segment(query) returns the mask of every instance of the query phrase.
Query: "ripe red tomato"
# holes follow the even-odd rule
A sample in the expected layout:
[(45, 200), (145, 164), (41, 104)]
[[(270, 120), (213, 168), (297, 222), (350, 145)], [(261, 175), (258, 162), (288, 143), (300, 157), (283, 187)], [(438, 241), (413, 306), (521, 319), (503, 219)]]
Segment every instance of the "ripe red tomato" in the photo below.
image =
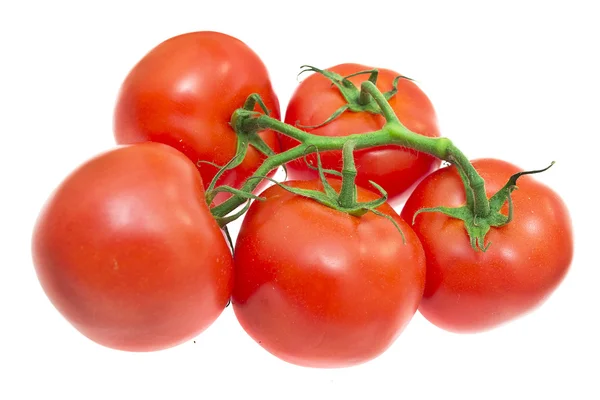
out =
[[(123, 144), (151, 141), (165, 143), (181, 151), (195, 163), (200, 160), (225, 165), (235, 154), (237, 138), (229, 124), (232, 113), (243, 105), (247, 97), (253, 93), (259, 93), (274, 118), (279, 118), (279, 104), (271, 84), (267, 70), (260, 59), (247, 45), (235, 38), (221, 33), (204, 31), (184, 34), (166, 40), (146, 54), (129, 73), (121, 87), (116, 106), (114, 118), (114, 132), (117, 142)], [(239, 187), (260, 165), (264, 156), (251, 146), (241, 165), (225, 174), (218, 183)], [(205, 164), (198, 166), (206, 188), (218, 170), (214, 166)], [(274, 151), (279, 151), (279, 143), (275, 132), (265, 131), (259, 134)], [(220, 193), (213, 204), (218, 204), (227, 198), (230, 194)]]
[[(406, 245), (392, 222), (383, 217), (368, 213), (361, 217), (354, 217), (289, 192), (277, 186), (272, 186), (262, 193), (266, 200), (254, 202), (243, 221), (235, 248), (235, 279), (232, 302), (236, 316), (247, 333), (269, 352), (290, 363), (314, 367), (342, 367), (361, 363), (376, 357), (389, 347), (409, 322), (417, 309), (424, 285), (425, 261), (422, 248), (414, 232), (387, 204), (380, 207), (380, 211), (394, 218), (406, 236)], [(297, 181), (286, 183), (293, 187), (321, 189), (320, 181)], [(377, 196), (365, 189), (358, 188), (359, 201), (373, 200)], [(340, 181), (332, 181), (334, 188), (340, 189)]]
[(38, 218), (34, 231), (32, 251), (35, 268), (44, 291), (59, 311), (73, 326), (90, 339), (104, 346), (129, 351), (151, 351), (171, 347), (195, 337), (212, 323), (226, 306), (231, 293), (233, 263), (232, 256), (220, 229), (205, 204), (202, 180), (195, 167), (183, 154), (165, 145), (157, 143), (146, 143), (121, 147), (104, 153), (83, 164), (64, 180), (49, 199)]
[[(439, 161), (434, 157), (408, 149), (390, 145), (381, 147), (360, 150), (356, 152), (355, 160), (358, 172), (357, 183), (366, 188), (370, 188), (369, 180), (376, 182), (388, 192), (390, 203), (395, 203), (403, 192), (423, 176), (439, 166)], [(336, 87), (326, 78), (320, 74), (316, 73), (302, 81), (293, 95), (286, 110), (285, 122), (292, 125), (297, 124), (308, 126), (317, 125), (328, 119), (337, 109), (347, 102)], [(398, 81), (398, 91), (389, 101), (396, 114), (405, 126), (416, 133), (431, 137), (440, 137), (435, 111), (429, 99), (415, 83), (405, 78)], [(386, 120), (381, 116), (362, 112), (356, 113), (347, 111), (335, 120), (323, 126), (313, 129), (302, 128), (313, 134), (330, 137), (364, 133), (381, 129)], [(306, 165), (303, 159), (299, 159), (287, 164), (289, 179), (313, 179), (317, 177), (317, 173)], [(342, 165), (341, 151), (321, 153), (323, 168), (340, 170)], [(379, 69), (377, 87), (383, 92), (390, 90), (394, 79), (399, 73), (386, 69)], [(374, 68), (357, 64), (342, 64), (328, 69), (343, 76)], [(295, 140), (282, 135), (282, 150), (286, 150), (299, 144)], [(368, 78), (368, 74), (349, 78), (357, 87)], [(316, 165), (315, 155), (307, 157)]]
[[(423, 244), (427, 261), (427, 274), (425, 292), (419, 310), (432, 323), (446, 330), (457, 332), (474, 332), (488, 330), (528, 313), (543, 303), (557, 287), (568, 271), (573, 255), (573, 238), (569, 213), (564, 203), (556, 193), (530, 176), (522, 176), (518, 181), (518, 190), (513, 191), (514, 219), (505, 226), (491, 229), (486, 238), (491, 244), (486, 252), (474, 251), (471, 247), (463, 222), (439, 213), (424, 213), (417, 215), (413, 228)], [(426, 177), (417, 187), (408, 200), (401, 214), (406, 221), (411, 221), (419, 208), (441, 206), (456, 207), (465, 205), (464, 188), (455, 167), (448, 167), (439, 170)], [(485, 180), (488, 198), (504, 186), (510, 176), (522, 170), (502, 160), (482, 159), (473, 162), (474, 167)], [(508, 209), (506, 204), (502, 212), (506, 214)]]

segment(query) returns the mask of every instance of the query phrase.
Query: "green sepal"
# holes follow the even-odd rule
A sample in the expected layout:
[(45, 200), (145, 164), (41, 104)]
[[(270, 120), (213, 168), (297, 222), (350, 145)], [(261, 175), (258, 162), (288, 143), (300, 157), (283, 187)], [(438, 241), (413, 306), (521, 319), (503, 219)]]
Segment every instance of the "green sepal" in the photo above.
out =
[(376, 215), (388, 219), (396, 228), (400, 234), (402, 238), (404, 244), (406, 244), (405, 236), (399, 225), (397, 223), (392, 217), (386, 214), (381, 212), (376, 209), (385, 203), (388, 199), (388, 195), (386, 191), (379, 185), (373, 181), (370, 180), (369, 183), (377, 189), (381, 193), (381, 197), (375, 200), (367, 202), (357, 202), (354, 209), (349, 209), (343, 210), (352, 215), (359, 217), (367, 213), (367, 212), (371, 212)]
[(262, 99), (259, 94), (255, 93), (249, 95), (245, 101), (245, 102), (242, 108), (249, 111), (253, 111), (257, 103), (259, 106), (268, 117), (270, 114), (270, 112)]
[[(320, 168), (316, 167), (310, 163), (307, 157), (308, 157), (308, 153), (312, 148), (317, 149), (316, 145), (311, 145), (307, 147), (303, 156), (303, 159), (307, 167), (312, 170), (318, 171), (319, 169)], [(342, 176), (341, 172), (332, 169), (328, 169), (322, 168), (323, 173), (333, 175), (338, 177)], [(318, 150), (317, 151), (318, 163), (320, 166), (320, 161), (319, 157)]]
[[(258, 103), (261, 110), (267, 115), (269, 115), (269, 111), (259, 94), (254, 93), (248, 96), (241, 110), (236, 110), (233, 114), (230, 123), (237, 135), (236, 152), (233, 158), (226, 164), (220, 168), (211, 181), (206, 191), (206, 202), (210, 205), (214, 199), (215, 195), (219, 192), (227, 191), (234, 194), (240, 194), (230, 191), (234, 188), (215, 190), (218, 181), (226, 171), (237, 167), (242, 163), (247, 153), (249, 145), (251, 145), (264, 156), (269, 157), (276, 154), (257, 133), (261, 129), (258, 125), (251, 131), (244, 131), (242, 128), (244, 120), (252, 116), (263, 115), (253, 110)], [(203, 162), (217, 167), (215, 163)], [(248, 198), (247, 194), (244, 194), (240, 197)]]
[(387, 194), (383, 188), (371, 181), (372, 184), (381, 191), (383, 196), (376, 200), (362, 203), (358, 202), (353, 207), (345, 208), (340, 206), (335, 198), (330, 198), (324, 193), (316, 190), (295, 188), (284, 184), (266, 176), (260, 177), (252, 177), (252, 178), (269, 180), (283, 189), (291, 193), (306, 197), (316, 201), (321, 204), (347, 214), (357, 217), (359, 217), (369, 212), (387, 219), (394, 225), (400, 234), (404, 244), (406, 243), (405, 236), (400, 227), (394, 219), (388, 215), (375, 209), (383, 204), (384, 204), (387, 199)]
[(224, 167), (220, 165), (213, 162), (202, 160), (198, 160), (196, 164), (197, 167), (201, 167), (202, 164), (206, 164), (214, 167), (218, 169), (220, 169)]
[(243, 208), (239, 211), (233, 214), (229, 215), (223, 217), (213, 216), (217, 222), (220, 227), (223, 228), (229, 223), (232, 222), (244, 214), (249, 208), (251, 204), (251, 199), (248, 199), (245, 204)]
[(291, 193), (295, 194), (312, 199), (320, 203), (332, 208), (337, 208), (337, 203), (329, 197), (324, 193), (316, 190), (308, 189), (295, 188), (284, 184), (272, 178), (265, 176), (254, 176), (248, 179), (264, 179), (268, 180), (277, 185), (283, 189)]
[[(511, 194), (517, 188), (516, 184), (518, 179), (523, 175), (540, 173), (549, 169), (555, 163), (553, 162), (547, 167), (540, 170), (525, 171), (519, 172), (511, 176), (506, 184), (490, 198), (490, 213), (485, 216), (476, 216), (471, 205), (454, 208), (448, 207), (442, 207), (424, 208), (420, 209), (414, 214), (412, 224), (414, 224), (417, 216), (422, 213), (427, 212), (439, 212), (456, 219), (462, 220), (469, 237), (471, 246), (475, 251), (480, 250), (484, 252), (490, 247), (491, 242), (485, 243), (486, 236), (492, 227), (501, 227), (512, 221), (514, 212)], [(508, 215), (504, 215), (500, 211), (506, 201), (508, 204)], [(466, 178), (458, 167), (463, 183)]]
[(439, 206), (441, 207), (424, 208), (420, 209), (414, 214), (412, 224), (414, 224), (418, 215), (422, 213), (431, 212), (439, 212), (446, 215), (463, 221), (468, 234), (471, 246), (475, 251), (480, 250), (484, 252), (488, 249), (490, 244), (484, 245), (485, 237), (490, 229), (490, 224), (487, 218), (481, 218), (475, 219), (472, 210), (467, 206), (458, 207), (456, 208)]
[(210, 206), (215, 197), (214, 189), (218, 180), (219, 180), (226, 171), (234, 168), (241, 164), (243, 161), (247, 152), (248, 146), (248, 141), (246, 137), (241, 135), (237, 136), (236, 152), (235, 156), (218, 171), (214, 176), (206, 190), (206, 203)]
[[(366, 70), (353, 73), (348, 75), (344, 77), (344, 80), (347, 80), (352, 77), (365, 74), (370, 74), (367, 80), (374, 84), (378, 83), (377, 82), (378, 76), (378, 69), (372, 69), (370, 70)], [(372, 96), (367, 92), (361, 90), (358, 98), (357, 103), (361, 106), (366, 106), (373, 102)]]
[(324, 188), (325, 192), (326, 195), (330, 198), (337, 198), (338, 194), (335, 190), (329, 183), (326, 178), (324, 171), (322, 167), (321, 158), (319, 153), (318, 151), (316, 152), (317, 158), (317, 163), (318, 167), (317, 168), (319, 177)]
[(404, 234), (400, 227), (394, 219), (390, 216), (379, 211), (375, 209), (373, 209), (369, 210), (374, 214), (381, 217), (388, 219), (393, 224), (400, 234), (402, 238), (403, 244), (406, 244), (406, 239)]
[(215, 194), (222, 192), (230, 193), (246, 199), (260, 200), (261, 201), (265, 200), (264, 198), (253, 194), (253, 193), (246, 192), (226, 185), (222, 185), (217, 187), (211, 192)]
[(381, 195), (381, 197), (375, 200), (374, 200), (367, 202), (357, 203), (360, 204), (362, 208), (369, 209), (373, 209), (379, 207), (387, 202), (388, 196), (387, 192), (379, 185), (377, 184), (373, 181), (369, 180), (369, 183), (377, 189)]
[[(300, 74), (307, 72), (313, 72), (318, 73), (330, 80), (332, 84), (336, 86), (346, 101), (347, 109), (354, 112), (368, 112), (374, 114), (382, 114), (378, 106), (373, 100), (368, 102), (367, 104), (361, 104), (361, 90), (354, 85), (348, 78), (331, 71), (321, 69), (307, 65), (303, 65)], [(373, 69), (368, 71), (361, 71), (350, 76), (368, 73), (373, 73)], [(329, 122), (334, 119), (330, 118), (328, 118)], [(321, 126), (327, 122), (324, 123), (316, 126)], [(339, 108), (336, 113), (341, 110)], [(342, 114), (339, 112), (338, 116)]]
[(402, 75), (400, 75), (396, 77), (395, 78), (392, 85), (393, 87), (392, 89), (388, 91), (383, 93), (384, 98), (389, 101), (398, 91), (398, 84), (400, 79), (405, 79), (411, 81), (413, 81), (413, 79), (407, 77)]
[[(490, 207), (492, 211), (499, 211), (502, 207), (506, 201), (510, 201), (510, 196), (513, 190), (517, 189), (517, 181), (521, 176), (531, 174), (535, 174), (539, 173), (544, 172), (553, 166), (555, 163), (553, 160), (550, 165), (543, 169), (538, 170), (522, 171), (515, 174), (510, 177), (508, 181), (490, 200)], [(512, 202), (509, 205), (509, 209), (511, 209)], [(510, 214), (509, 217), (513, 217)]]
[[(297, 122), (296, 126), (306, 129), (313, 129), (321, 127), (335, 120), (347, 111), (356, 112), (364, 112), (383, 115), (382, 111), (377, 103), (368, 92), (359, 88), (348, 79), (358, 75), (369, 74), (368, 81), (376, 85), (378, 77), (378, 70), (374, 69), (355, 72), (346, 76), (342, 76), (332, 71), (324, 70), (308, 65), (302, 65), (299, 75), (306, 72), (314, 72), (322, 75), (331, 81), (332, 85), (336, 86), (346, 101), (346, 103), (337, 109), (334, 113), (321, 123), (314, 125), (302, 125)], [(393, 80), (392, 89), (382, 94), (388, 102), (398, 91), (398, 83), (400, 79), (411, 79), (400, 74)]]
[(296, 126), (303, 129), (315, 129), (323, 126), (326, 125), (336, 119), (346, 111), (349, 109), (349, 105), (345, 104), (339, 108), (327, 119), (323, 122), (319, 124), (315, 125), (302, 125), (296, 122)]
[(267, 157), (272, 156), (276, 154), (274, 150), (270, 148), (262, 138), (258, 135), (253, 135), (248, 138), (248, 142), (261, 153)]
[[(244, 110), (236, 110), (232, 116), (232, 120), (230, 124), (238, 136), (238, 137), (243, 137), (247, 147), (248, 143), (251, 145), (264, 156), (269, 157), (276, 154), (274, 150), (268, 146), (266, 142), (257, 133), (262, 130), (260, 124), (256, 124), (253, 130), (243, 129), (243, 123), (249, 118), (263, 115), (253, 110), (258, 103), (258, 105), (265, 115), (269, 116), (270, 112), (259, 94), (254, 93), (248, 96), (242, 108)], [(287, 176), (287, 170), (284, 165), (283, 167)], [(240, 162), (241, 163), (243, 161), (243, 157)], [(276, 137), (280, 140), (279, 136)]]
[(349, 78), (360, 75), (368, 74), (370, 75), (368, 79), (370, 81), (375, 84), (376, 84), (378, 76), (378, 70), (376, 69), (372, 69), (370, 70), (365, 70), (359, 71), (345, 76), (342, 78), (346, 80)]

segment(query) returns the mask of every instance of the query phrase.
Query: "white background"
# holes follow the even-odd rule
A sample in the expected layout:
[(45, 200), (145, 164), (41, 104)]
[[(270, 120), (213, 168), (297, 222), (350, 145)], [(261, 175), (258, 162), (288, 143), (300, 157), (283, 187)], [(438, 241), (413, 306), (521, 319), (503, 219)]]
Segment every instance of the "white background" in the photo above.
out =
[[(236, 2), (224, 1), (67, 2), (54, 1), (4, 1), (0, 7), (0, 346), (0, 399), (127, 399), (213, 399), (242, 397), (269, 399), (397, 398), (414, 399), (483, 399), (600, 398), (598, 379), (598, 246), (597, 177), (594, 153), (597, 148), (599, 103), (598, 24), (594, 2), (480, 2), (401, 2), (367, 1), (355, 6), (349, 2), (323, 1)], [(268, 67), (283, 110), (297, 83), (296, 75), (304, 62), (325, 68), (346, 61), (390, 68), (417, 80), (436, 106), (443, 134), (451, 138), (471, 158), (490, 156), (504, 159), (528, 169), (542, 167), (555, 159), (558, 164), (538, 178), (560, 193), (572, 211), (576, 245), (571, 273), (547, 303), (530, 315), (494, 331), (476, 335), (451, 334), (435, 328), (417, 314), (400, 339), (382, 357), (356, 368), (332, 370), (306, 369), (283, 363), (263, 350), (242, 331), (229, 307), (212, 327), (193, 342), (159, 353), (133, 354), (105, 349), (87, 340), (66, 323), (46, 299), (36, 279), (30, 257), (30, 235), (35, 216), (52, 189), (79, 163), (112, 145), (112, 110), (119, 85), (131, 67), (151, 48), (171, 36), (194, 30), (217, 30), (236, 36), (256, 51)]]

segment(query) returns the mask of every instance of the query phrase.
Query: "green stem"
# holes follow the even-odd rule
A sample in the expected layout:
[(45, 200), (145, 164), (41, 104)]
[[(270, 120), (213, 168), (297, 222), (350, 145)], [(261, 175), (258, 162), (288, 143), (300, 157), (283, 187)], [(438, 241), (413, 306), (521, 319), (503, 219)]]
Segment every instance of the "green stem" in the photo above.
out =
[(357, 174), (353, 153), (355, 145), (355, 141), (347, 141), (344, 145), (342, 151), (343, 158), (342, 179), (342, 184), (338, 200), (339, 203), (342, 207), (349, 208), (356, 204), (357, 195), (355, 181)]
[(362, 106), (369, 104), (371, 101), (371, 95), (367, 92), (361, 90), (360, 93), (358, 100), (358, 104), (359, 104)]
[(466, 156), (447, 138), (428, 138), (417, 134), (411, 131), (400, 122), (394, 111), (384, 96), (372, 82), (368, 81), (364, 81), (361, 86), (361, 90), (369, 93), (379, 106), (387, 123), (385, 128), (389, 130), (391, 134), (395, 136), (406, 143), (401, 144), (419, 151), (429, 154), (457, 165), (463, 172), (467, 182), (466, 183), (467, 199), (472, 198), (473, 203), (472, 207), (475, 217), (484, 217), (490, 214), (490, 208), (489, 201), (486, 194), (484, 181), (474, 168)]
[[(361, 89), (360, 94), (358, 99), (358, 103), (363, 106), (369, 104), (371, 101), (371, 95), (366, 91)], [(378, 72), (377, 70), (373, 70), (370, 75), (368, 79), (368, 81), (373, 82), (371, 83), (376, 84), (378, 76)]]
[[(331, 150), (341, 150), (346, 142), (350, 140), (355, 141), (355, 149), (367, 148), (387, 145), (393, 140), (388, 132), (384, 129), (366, 134), (357, 134), (340, 137), (324, 137), (310, 134), (268, 116), (262, 115), (244, 121), (242, 125), (258, 124), (263, 129), (271, 129), (290, 136), (302, 142), (301, 144), (286, 151), (267, 158), (253, 175), (258, 177), (266, 176), (269, 172), (286, 163), (312, 153)], [(244, 203), (243, 199), (238, 196), (234, 196), (221, 204), (211, 209), (212, 214), (217, 217), (223, 217)], [(261, 179), (248, 179), (239, 190), (251, 192), (259, 185)]]
[[(369, 81), (364, 81), (361, 86), (361, 90), (370, 95), (375, 100), (387, 122), (382, 129), (373, 132), (336, 137), (326, 137), (314, 135), (263, 114), (241, 109), (236, 110), (232, 119), (239, 130), (243, 132), (254, 132), (267, 129), (273, 130), (294, 138), (300, 142), (298, 146), (281, 153), (268, 157), (253, 175), (261, 178), (281, 165), (311, 153), (334, 150), (341, 150), (348, 141), (353, 141), (356, 149), (369, 148), (388, 145), (396, 145), (413, 149), (429, 154), (457, 165), (464, 174), (467, 196), (472, 198), (472, 207), (475, 217), (484, 217), (490, 214), (490, 208), (485, 189), (484, 182), (464, 154), (447, 138), (434, 138), (420, 135), (411, 131), (402, 124), (385, 98), (373, 82)], [(210, 210), (215, 217), (223, 217), (231, 212), (247, 200), (239, 196), (234, 196)], [(247, 179), (240, 191), (252, 192), (258, 185), (262, 179)], [(472, 192), (472, 196), (467, 195)]]
[(302, 130), (266, 115), (249, 112), (246, 110), (239, 109), (235, 111), (233, 120), (237, 122), (235, 122), (243, 132), (256, 132), (268, 129), (273, 130), (302, 142), (309, 140), (314, 136)]
[[(309, 145), (302, 144), (286, 151), (267, 158), (259, 168), (255, 172), (253, 176), (261, 177), (266, 176), (269, 172), (290, 161), (304, 156), (308, 152), (312, 152)], [(216, 217), (223, 217), (231, 212), (244, 203), (243, 199), (238, 196), (234, 196), (219, 205), (212, 208), (211, 213)], [(258, 186), (262, 179), (248, 179), (240, 189), (243, 191), (251, 192)]]
[(373, 82), (367, 80), (362, 82), (361, 87), (361, 93), (367, 93), (373, 97), (380, 109), (384, 117), (388, 123), (394, 122), (400, 125), (405, 128), (403, 124), (402, 125), (391, 106), (386, 99)]

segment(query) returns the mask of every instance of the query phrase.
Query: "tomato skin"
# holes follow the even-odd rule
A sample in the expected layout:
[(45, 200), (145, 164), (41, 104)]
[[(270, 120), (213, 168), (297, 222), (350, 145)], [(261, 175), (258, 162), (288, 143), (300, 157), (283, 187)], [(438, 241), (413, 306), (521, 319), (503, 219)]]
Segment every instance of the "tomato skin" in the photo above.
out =
[[(355, 159), (358, 172), (357, 184), (366, 188), (371, 188), (369, 180), (376, 182), (388, 192), (390, 204), (395, 204), (401, 195), (418, 180), (440, 165), (439, 160), (426, 154), (392, 145), (355, 151)], [(324, 76), (316, 73), (303, 80), (294, 93), (286, 109), (285, 122), (294, 125), (317, 125), (323, 122), (346, 102), (337, 88)], [(430, 137), (440, 137), (436, 114), (431, 102), (416, 84), (406, 79), (401, 79), (398, 84), (398, 92), (389, 102), (402, 123), (412, 131)], [(301, 128), (315, 135), (333, 137), (370, 132), (381, 129), (386, 122), (382, 116), (364, 112), (356, 113), (347, 111), (334, 121), (315, 129)], [(306, 166), (304, 159), (299, 159), (287, 164), (289, 179), (309, 180), (317, 178), (317, 173)], [(324, 168), (340, 170), (342, 166), (341, 151), (323, 152), (321, 156)], [(379, 69), (377, 87), (383, 92), (390, 90), (394, 79), (399, 73), (386, 69)], [(327, 69), (343, 76), (360, 71), (373, 69), (373, 67), (357, 64), (341, 64)], [(299, 143), (293, 139), (281, 136), (282, 151), (294, 147)], [(368, 74), (349, 78), (358, 88), (363, 80), (367, 80)], [(316, 166), (316, 156), (312, 155), (308, 157)]]
[[(560, 197), (548, 187), (529, 176), (523, 176), (517, 181), (518, 189), (513, 192), (514, 216), (513, 221), (501, 228), (492, 228), (485, 239), (492, 244), (485, 253), (472, 250), (462, 221), (448, 217), (440, 213), (423, 213), (418, 215), (413, 226), (423, 245), (427, 261), (427, 276), (424, 296), (419, 309), (421, 314), (438, 327), (455, 332), (478, 332), (492, 329), (524, 315), (541, 305), (555, 290), (568, 272), (573, 255), (573, 235), (569, 212)], [(439, 170), (426, 177), (417, 187), (408, 200), (401, 214), (405, 220), (412, 221), (415, 212), (422, 207), (444, 206), (455, 207), (465, 204), (464, 188), (454, 166)], [(504, 161), (493, 159), (480, 159), (473, 162), (475, 168), (485, 180), (488, 198), (504, 185), (510, 176), (522, 169)], [(502, 212), (506, 214), (508, 209), (506, 204)]]
[[(388, 219), (369, 213), (359, 218), (331, 209), (312, 200), (291, 194), (277, 186), (272, 186), (261, 194), (267, 200), (253, 203), (241, 226), (235, 249), (235, 279), (232, 302), (236, 316), (247, 333), (269, 352), (290, 363), (312, 367), (345, 367), (365, 362), (377, 356), (389, 347), (409, 322), (416, 311), (424, 288), (425, 262), (422, 248), (411, 228), (386, 204), (379, 209), (394, 218), (406, 236), (407, 244), (403, 244), (400, 234)], [(318, 181), (287, 182), (290, 186), (316, 189), (322, 187)], [(377, 196), (359, 187), (359, 201), (372, 200)], [(333, 181), (334, 187), (340, 188), (339, 181)]]
[(32, 252), (35, 269), (43, 290), (60, 313), (81, 333), (103, 346), (128, 351), (154, 351), (174, 346), (195, 337), (215, 320), (227, 304), (232, 287), (233, 259), (222, 233), (205, 204), (203, 184), (195, 166), (181, 153), (165, 145), (157, 143), (145, 143), (116, 148), (95, 157), (78, 168), (61, 183), (44, 206), (36, 222), (32, 240)]
[[(128, 74), (120, 89), (114, 113), (114, 133), (117, 143), (126, 144), (150, 141), (165, 143), (183, 152), (195, 163), (199, 160), (225, 165), (235, 154), (237, 139), (235, 133), (229, 124), (232, 113), (243, 105), (247, 97), (253, 93), (259, 93), (274, 118), (280, 118), (279, 101), (273, 90), (266, 67), (260, 59), (247, 45), (235, 38), (218, 32), (201, 31), (179, 35), (162, 42), (143, 57)], [(251, 146), (242, 164), (226, 173), (219, 183), (239, 187), (260, 165), (264, 157)], [(218, 170), (214, 167), (206, 164), (198, 166), (206, 188)], [(274, 131), (264, 131), (259, 134), (274, 151), (279, 152), (279, 141)], [(215, 206), (225, 200), (230, 195), (222, 193), (214, 201)]]

